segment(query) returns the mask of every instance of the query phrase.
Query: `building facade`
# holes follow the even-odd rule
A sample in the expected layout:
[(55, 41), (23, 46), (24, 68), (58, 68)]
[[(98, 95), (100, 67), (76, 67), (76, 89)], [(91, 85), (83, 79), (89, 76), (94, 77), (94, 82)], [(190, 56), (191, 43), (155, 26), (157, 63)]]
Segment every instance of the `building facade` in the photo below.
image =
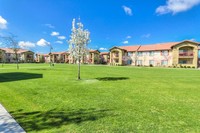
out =
[[(36, 54), (36, 62), (41, 63), (51, 63), (49, 62), (56, 63), (63, 63), (76, 64), (77, 62), (77, 60), (72, 56), (71, 56), (69, 52), (51, 52), (53, 53), (45, 54)], [(100, 52), (97, 50), (90, 50), (87, 55), (83, 56), (81, 62), (81, 63), (86, 64), (99, 64), (100, 58)]]
[(100, 55), (100, 64), (109, 64), (110, 62), (110, 53), (108, 52), (101, 52)]
[(113, 65), (124, 65), (153, 66), (162, 66), (167, 67), (171, 66), (178, 67), (193, 67), (197, 68), (199, 66), (198, 59), (198, 49), (199, 43), (190, 41), (185, 41), (181, 42), (174, 42), (158, 44), (146, 45), (115, 47), (111, 48), (110, 51), (110, 64)]
[[(11, 48), (0, 48), (0, 61), (2, 62), (9, 63), (13, 63), (17, 62), (17, 59), (18, 57), (18, 62), (27, 63), (35, 62), (34, 61), (34, 52), (28, 50), (22, 49), (17, 49), (16, 52)], [(17, 58), (15, 57), (17, 56)]]

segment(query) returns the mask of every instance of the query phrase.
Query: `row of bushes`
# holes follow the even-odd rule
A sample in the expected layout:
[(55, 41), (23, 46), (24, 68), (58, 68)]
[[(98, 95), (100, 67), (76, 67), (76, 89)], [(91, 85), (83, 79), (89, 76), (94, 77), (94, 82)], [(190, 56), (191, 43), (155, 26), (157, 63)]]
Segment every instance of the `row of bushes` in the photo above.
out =
[[(174, 66), (176, 65), (172, 66), (162, 66), (162, 67), (175, 68), (195, 68), (195, 66), (181, 66), (183, 65), (177, 66), (178, 65)], [(154, 67), (151, 63), (149, 66), (143, 65), (136, 65), (139, 67)]]
[(195, 66), (185, 66), (179, 65), (181, 66), (173, 66), (173, 68), (195, 68)]

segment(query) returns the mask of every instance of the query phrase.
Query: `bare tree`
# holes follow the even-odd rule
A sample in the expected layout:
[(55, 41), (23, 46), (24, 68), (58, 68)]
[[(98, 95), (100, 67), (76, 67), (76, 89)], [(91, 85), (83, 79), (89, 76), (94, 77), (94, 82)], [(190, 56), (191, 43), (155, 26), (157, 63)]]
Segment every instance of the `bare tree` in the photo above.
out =
[(52, 52), (53, 48), (51, 44), (49, 44), (50, 50), (49, 56), (50, 62), (49, 61), (50, 65), (50, 66), (54, 66), (53, 59), (52, 61), (51, 55), (52, 57)]
[(16, 60), (17, 68), (18, 70), (19, 68), (19, 63), (18, 50), (19, 52), (18, 42), (15, 40), (16, 36), (15, 37), (12, 33), (10, 36), (0, 36), (2, 39), (4, 44), (8, 45), (7, 46), (12, 48), (14, 52), (14, 59)]
[(3, 66), (3, 65), (5, 62), (5, 56), (3, 51), (1, 50), (0, 49), (0, 54), (1, 60), (0, 60), (2, 64), (2, 68)]
[(90, 40), (89, 36), (90, 34), (91, 33), (87, 30), (84, 30), (83, 26), (84, 25), (80, 22), (77, 23), (77, 29), (75, 23), (75, 19), (73, 19), (72, 23), (72, 27), (70, 39), (68, 42), (69, 42), (69, 46), (70, 56), (75, 58), (78, 62), (78, 80), (80, 80), (80, 66), (82, 58), (88, 53), (87, 46)]

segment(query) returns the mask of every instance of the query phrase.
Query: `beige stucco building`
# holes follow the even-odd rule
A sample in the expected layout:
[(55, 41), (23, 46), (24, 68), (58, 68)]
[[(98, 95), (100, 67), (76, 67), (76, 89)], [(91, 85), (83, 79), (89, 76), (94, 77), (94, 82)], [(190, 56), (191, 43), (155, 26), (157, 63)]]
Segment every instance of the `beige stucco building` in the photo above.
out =
[(36, 54), (36, 62), (41, 63), (45, 63), (43, 62), (47, 63), (51, 63), (49, 62), (56, 63), (68, 63), (72, 62), (71, 58), (69, 57), (69, 53), (67, 52), (51, 52), (53, 53), (45, 54)]
[[(29, 63), (34, 62), (34, 52), (28, 50), (22, 49), (17, 49), (17, 53), (18, 61), (19, 62)], [(3, 52), (2, 52), (1, 56), (1, 60), (8, 63), (12, 63), (16, 62), (16, 55), (13, 49), (11, 48), (0, 48), (1, 51), (5, 51)]]
[(181, 42), (176, 42), (164, 43), (147, 45), (129, 46), (118, 47), (114, 47), (110, 49), (110, 64), (113, 65), (129, 65), (148, 66), (161, 66), (168, 67), (166, 66), (183, 67), (193, 67), (197, 68), (198, 66), (198, 47), (199, 43), (190, 41), (185, 41)]
[(100, 63), (103, 64), (109, 64), (110, 62), (110, 53), (108, 52), (101, 52), (100, 55)]
[[(69, 52), (52, 52), (49, 54), (36, 54), (36, 62), (41, 63), (45, 62), (46, 63), (51, 63), (49, 62), (56, 63), (63, 63), (76, 64), (77, 62), (77, 61), (72, 55), (71, 57)], [(82, 57), (81, 63), (86, 64), (84, 63), (89, 64), (99, 64), (100, 56), (100, 52), (97, 50), (90, 50), (86, 56)]]

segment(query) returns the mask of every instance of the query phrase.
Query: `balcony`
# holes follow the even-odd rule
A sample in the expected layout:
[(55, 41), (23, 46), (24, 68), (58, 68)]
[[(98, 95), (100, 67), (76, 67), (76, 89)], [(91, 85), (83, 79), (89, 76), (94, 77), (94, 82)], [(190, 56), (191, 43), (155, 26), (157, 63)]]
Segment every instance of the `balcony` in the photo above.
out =
[(179, 58), (193, 58), (194, 57), (194, 53), (192, 52), (179, 52)]
[(114, 53), (113, 56), (113, 58), (119, 58), (119, 54), (118, 53)]

